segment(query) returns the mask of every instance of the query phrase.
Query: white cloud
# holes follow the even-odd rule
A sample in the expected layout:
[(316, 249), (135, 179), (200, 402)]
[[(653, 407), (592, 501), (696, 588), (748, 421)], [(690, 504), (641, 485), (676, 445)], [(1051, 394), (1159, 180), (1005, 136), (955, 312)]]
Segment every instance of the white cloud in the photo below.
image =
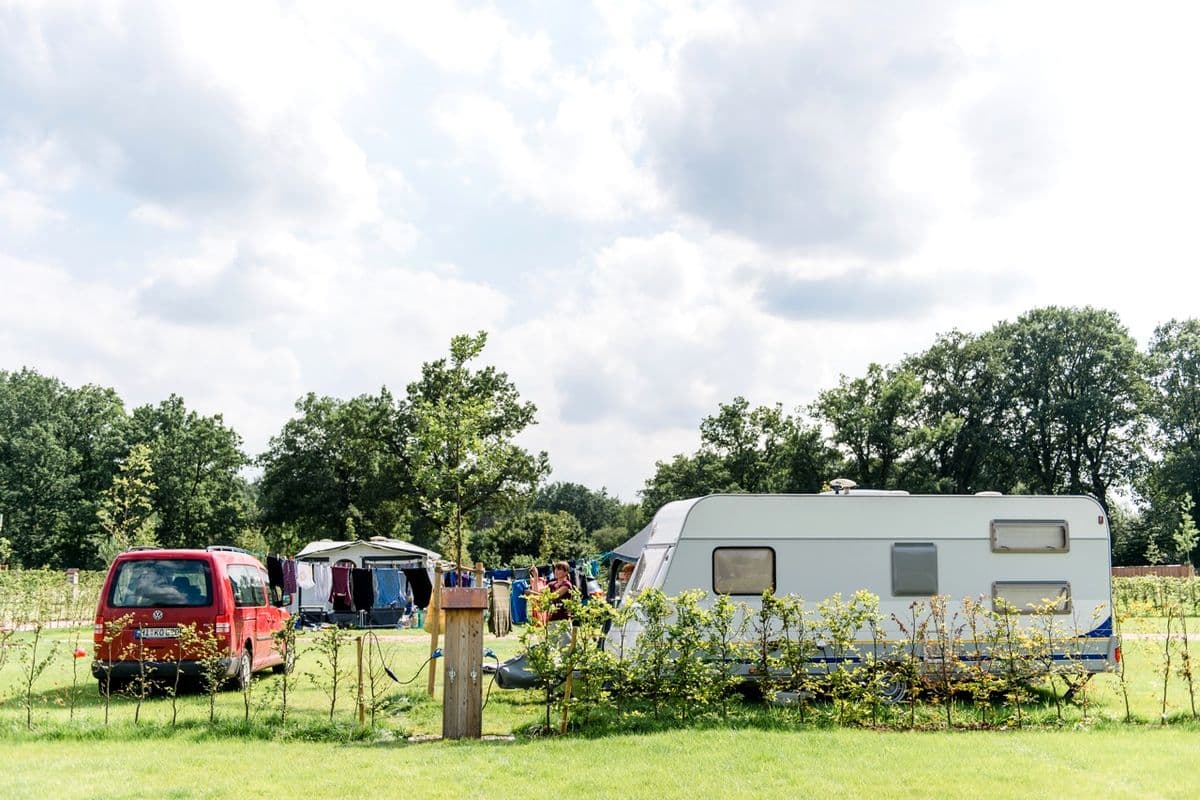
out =
[(50, 205), (45, 197), (34, 192), (13, 186), (5, 175), (0, 171), (0, 230), (6, 229), (11, 234), (19, 236), (27, 236), (38, 232), (51, 223), (64, 219), (64, 215)]
[(582, 78), (567, 78), (559, 88), (561, 94), (552, 114), (523, 125), (501, 101), (475, 94), (442, 98), (433, 113), (438, 125), (451, 136), (469, 166), (497, 174), (508, 193), (517, 200), (530, 201), (549, 214), (591, 221), (627, 220), (638, 213), (653, 212), (661, 207), (660, 193), (649, 173), (637, 164), (634, 156), (642, 135), (632, 114), (633, 93), (623, 86), (598, 84)]
[(339, 115), (359, 69), (354, 51), (317, 17), (262, 5), (138, 6), (110, 4), (100, 13), (87, 13), (91, 6), (11, 6), (0, 13), (0, 86), (8, 96), (10, 147), (40, 138), (40, 169), (86, 177), (91, 186), (128, 194), (147, 207), (229, 226), (295, 220), (322, 230), (358, 225), (379, 218), (375, 185), (360, 147), (346, 132)]
[(168, 230), (180, 230), (186, 227), (186, 222), (178, 215), (154, 203), (142, 203), (130, 211), (130, 218), (137, 222)]

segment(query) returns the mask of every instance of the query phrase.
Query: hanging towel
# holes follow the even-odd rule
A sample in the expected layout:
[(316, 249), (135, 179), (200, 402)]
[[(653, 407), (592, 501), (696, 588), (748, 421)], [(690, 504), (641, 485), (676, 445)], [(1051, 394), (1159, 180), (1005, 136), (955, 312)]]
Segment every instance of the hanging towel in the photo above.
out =
[(331, 599), (333, 587), (332, 567), (327, 563), (319, 562), (311, 564), (314, 583), (311, 596), (313, 601), (311, 605), (321, 605), (326, 611), (332, 608)]
[(376, 588), (376, 607), (397, 607), (403, 604), (404, 598), (403, 588), (401, 584), (403, 577), (399, 570), (392, 568), (381, 568), (374, 570)]
[(290, 558), (282, 561), (283, 573), (283, 589), (286, 594), (294, 595), (297, 591), (298, 584), (297, 581), (296, 562)]
[(512, 624), (524, 624), (528, 622), (526, 593), (529, 591), (529, 583), (525, 580), (513, 581), (510, 598)]
[(332, 590), (329, 598), (335, 611), (352, 611), (351, 578), (351, 568), (335, 566), (332, 569)]
[(309, 590), (315, 588), (313, 565), (308, 562), (299, 561), (295, 563), (297, 584), (300, 589)]

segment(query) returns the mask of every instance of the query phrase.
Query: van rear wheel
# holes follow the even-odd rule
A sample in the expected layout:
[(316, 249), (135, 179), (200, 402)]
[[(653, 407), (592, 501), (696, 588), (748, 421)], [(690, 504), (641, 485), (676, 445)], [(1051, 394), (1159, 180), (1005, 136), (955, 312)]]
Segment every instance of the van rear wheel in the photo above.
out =
[(252, 680), (252, 661), (251, 654), (248, 648), (244, 648), (241, 653), (234, 678), (234, 684), (238, 690), (243, 691), (248, 688)]

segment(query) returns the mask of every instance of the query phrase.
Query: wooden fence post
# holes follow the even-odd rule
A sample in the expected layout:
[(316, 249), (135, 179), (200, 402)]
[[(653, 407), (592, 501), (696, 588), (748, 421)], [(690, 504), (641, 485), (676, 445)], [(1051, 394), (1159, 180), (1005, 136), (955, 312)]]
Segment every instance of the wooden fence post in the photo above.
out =
[(431, 637), (429, 655), (430, 653), (430, 661), (428, 665), (427, 689), (429, 697), (433, 697), (435, 692), (436, 668), (433, 658), (438, 645), (440, 631), (439, 627), (441, 587), (443, 570), (440, 563), (435, 566), (435, 575), (429, 608), (429, 629)]

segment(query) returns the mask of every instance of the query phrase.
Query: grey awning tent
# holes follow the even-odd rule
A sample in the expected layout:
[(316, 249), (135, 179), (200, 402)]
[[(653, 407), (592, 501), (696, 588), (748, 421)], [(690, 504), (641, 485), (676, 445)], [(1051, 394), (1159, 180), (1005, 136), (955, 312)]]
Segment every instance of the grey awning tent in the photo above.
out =
[(605, 555), (603, 559), (607, 561), (616, 560), (628, 562), (636, 562), (639, 558), (642, 550), (650, 536), (652, 524), (648, 524), (635, 535)]

